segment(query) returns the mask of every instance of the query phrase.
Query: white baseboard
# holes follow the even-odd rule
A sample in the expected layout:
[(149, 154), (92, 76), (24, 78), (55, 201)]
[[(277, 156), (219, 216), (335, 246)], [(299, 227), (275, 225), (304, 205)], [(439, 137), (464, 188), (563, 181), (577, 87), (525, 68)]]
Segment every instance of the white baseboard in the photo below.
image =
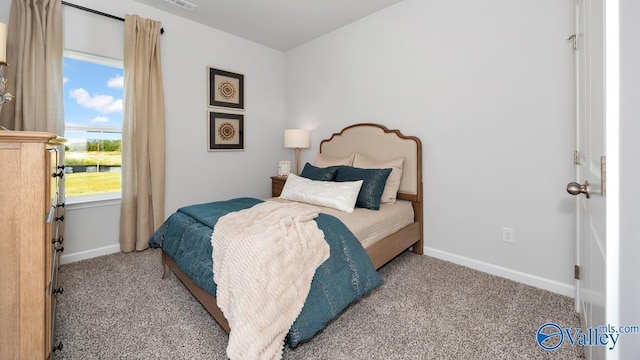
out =
[(105, 255), (116, 253), (120, 251), (120, 246), (121, 245), (117, 244), (79, 252), (67, 254), (63, 254), (60, 258), (60, 264), (66, 264), (83, 260)]
[(454, 254), (428, 247), (424, 247), (424, 254), (430, 256), (494, 275), (539, 288), (562, 295), (575, 298), (575, 286), (521, 272), (484, 262)]

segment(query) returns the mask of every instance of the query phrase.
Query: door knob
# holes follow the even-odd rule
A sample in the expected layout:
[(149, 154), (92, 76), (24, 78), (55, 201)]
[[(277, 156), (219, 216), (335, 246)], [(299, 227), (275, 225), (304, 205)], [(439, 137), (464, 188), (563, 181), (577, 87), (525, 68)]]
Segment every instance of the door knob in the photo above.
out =
[(568, 183), (567, 188), (567, 192), (572, 195), (574, 195), (585, 194), (586, 198), (590, 198), (590, 190), (588, 181), (584, 181), (586, 182), (582, 185), (576, 182), (572, 182)]

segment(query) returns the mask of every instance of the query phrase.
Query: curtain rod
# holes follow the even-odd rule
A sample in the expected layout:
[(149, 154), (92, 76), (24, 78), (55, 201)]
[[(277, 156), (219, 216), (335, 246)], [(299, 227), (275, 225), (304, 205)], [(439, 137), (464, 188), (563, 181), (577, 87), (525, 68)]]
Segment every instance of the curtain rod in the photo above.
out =
[[(92, 9), (75, 4), (66, 2), (67, 1), (61, 1), (62, 5), (64, 5), (72, 7), (89, 12), (103, 16), (113, 19), (123, 21), (126, 19), (119, 17), (109, 14)], [(162, 34), (164, 33), (164, 29), (162, 28), (161, 27), (160, 32)]]

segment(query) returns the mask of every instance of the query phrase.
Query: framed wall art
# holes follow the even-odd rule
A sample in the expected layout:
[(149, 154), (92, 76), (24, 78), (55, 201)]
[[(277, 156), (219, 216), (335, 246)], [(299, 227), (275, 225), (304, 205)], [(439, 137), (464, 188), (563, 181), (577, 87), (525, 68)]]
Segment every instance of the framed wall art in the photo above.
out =
[(213, 107), (223, 107), (244, 110), (244, 75), (230, 72), (208, 67), (208, 106)]
[(244, 115), (214, 112), (209, 112), (208, 127), (208, 151), (244, 150)]

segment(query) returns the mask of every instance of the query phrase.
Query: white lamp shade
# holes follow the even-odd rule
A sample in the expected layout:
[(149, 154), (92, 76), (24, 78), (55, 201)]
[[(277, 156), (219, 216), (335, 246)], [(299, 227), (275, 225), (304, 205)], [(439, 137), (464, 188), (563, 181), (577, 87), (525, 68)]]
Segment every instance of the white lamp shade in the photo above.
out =
[(296, 129), (286, 129), (284, 135), (284, 148), (310, 148), (310, 133), (308, 130)]

